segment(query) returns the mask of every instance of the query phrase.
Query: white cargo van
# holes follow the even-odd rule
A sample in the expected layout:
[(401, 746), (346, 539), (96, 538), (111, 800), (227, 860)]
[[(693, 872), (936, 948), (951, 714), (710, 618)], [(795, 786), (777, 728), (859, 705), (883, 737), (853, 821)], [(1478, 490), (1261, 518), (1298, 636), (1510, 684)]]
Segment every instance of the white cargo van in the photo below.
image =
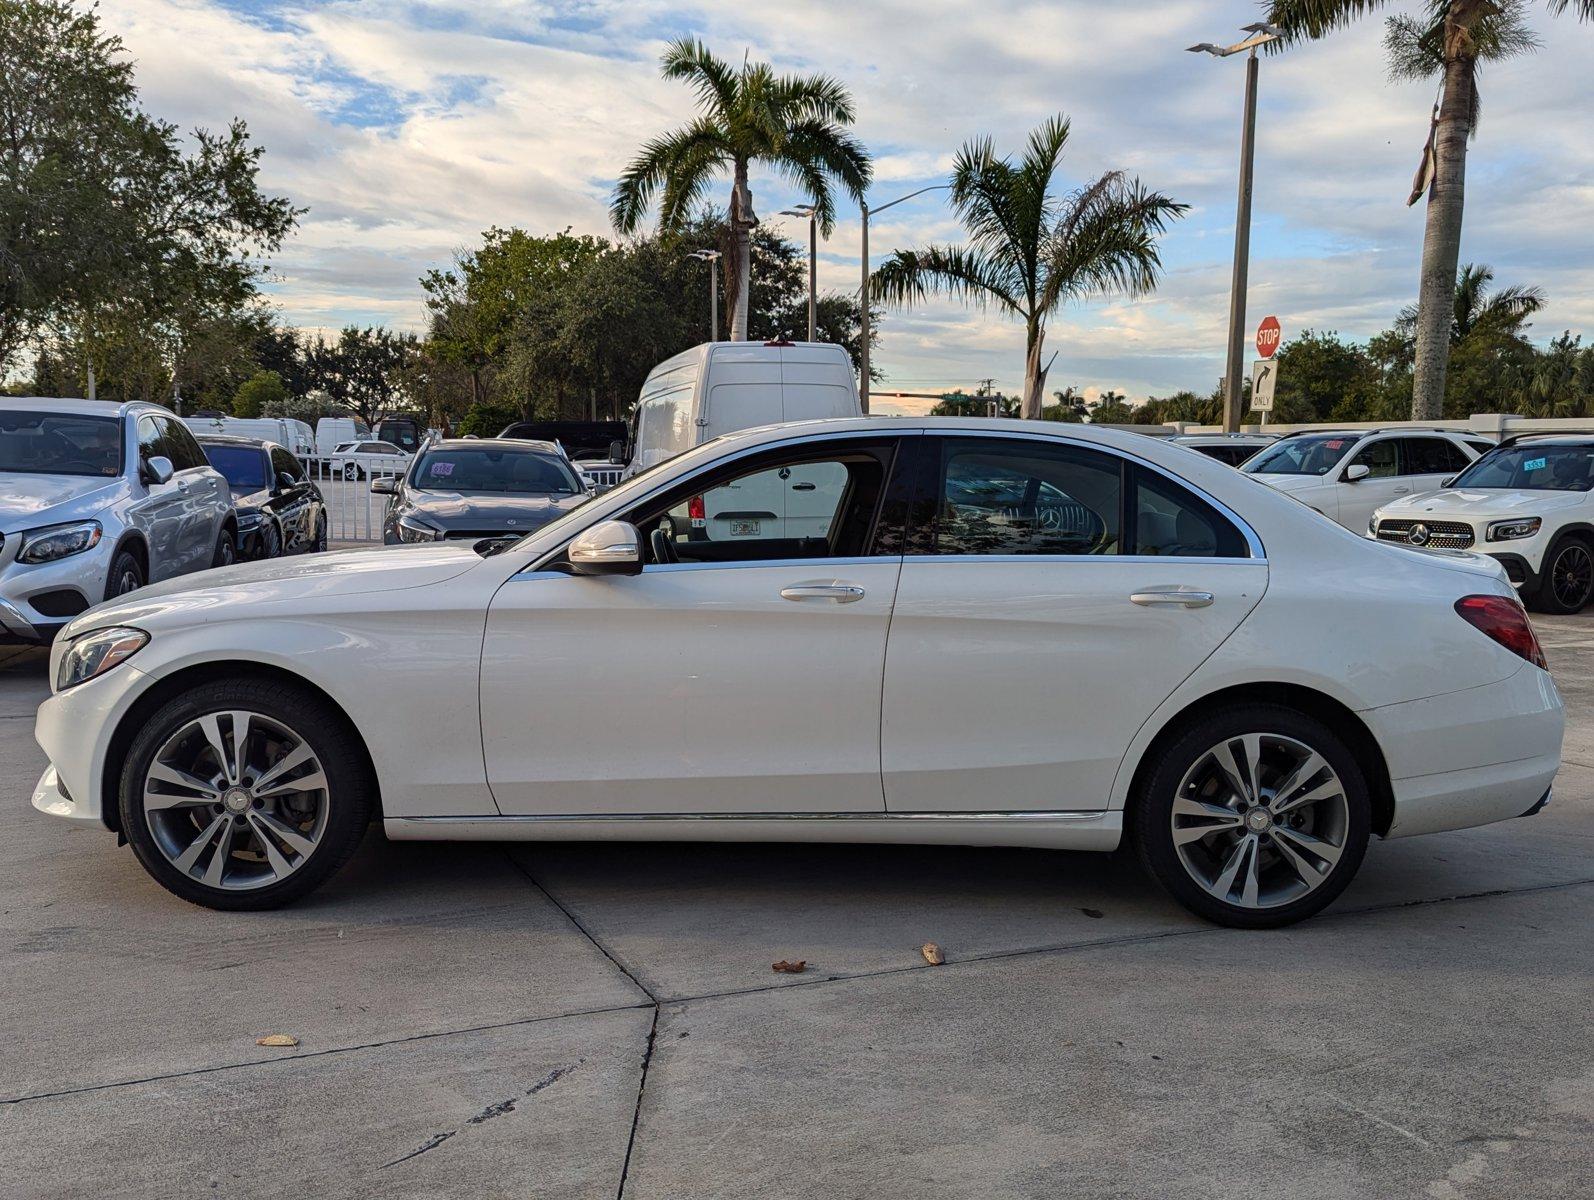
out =
[(325, 417), (318, 420), (315, 429), (315, 456), (323, 459), (330, 458), (339, 448), (347, 443), (371, 439), (370, 429), (365, 422), (350, 418), (334, 417)]
[[(645, 381), (631, 420), (627, 477), (723, 434), (757, 426), (862, 415), (852, 364), (844, 347), (829, 343), (758, 343), (722, 342), (699, 345), (656, 366)], [(847, 476), (832, 464), (767, 472), (692, 499), (688, 511), (681, 514), (695, 537), (716, 540), (824, 537)]]
[(315, 454), (315, 435), (307, 423), (298, 419), (276, 418), (243, 418), (227, 416), (223, 417), (184, 417), (184, 423), (197, 435), (216, 434), (251, 438), (277, 443), (302, 459)]

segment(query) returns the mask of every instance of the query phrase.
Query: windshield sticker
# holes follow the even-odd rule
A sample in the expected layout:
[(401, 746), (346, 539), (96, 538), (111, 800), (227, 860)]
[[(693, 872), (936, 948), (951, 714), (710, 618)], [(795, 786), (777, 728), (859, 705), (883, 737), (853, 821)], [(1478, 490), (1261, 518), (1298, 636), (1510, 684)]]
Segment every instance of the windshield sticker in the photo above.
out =
[(455, 463), (444, 461), (432, 462), (430, 469), (430, 474), (435, 477), (446, 477), (452, 475)]
[(1344, 439), (1335, 439), (1325, 442), (1325, 448), (1332, 450), (1337, 450), (1342, 448), (1345, 444)]
[(1522, 468), (1526, 471), (1533, 471), (1543, 469), (1547, 463), (1547, 458), (1541, 457), (1525, 461)]

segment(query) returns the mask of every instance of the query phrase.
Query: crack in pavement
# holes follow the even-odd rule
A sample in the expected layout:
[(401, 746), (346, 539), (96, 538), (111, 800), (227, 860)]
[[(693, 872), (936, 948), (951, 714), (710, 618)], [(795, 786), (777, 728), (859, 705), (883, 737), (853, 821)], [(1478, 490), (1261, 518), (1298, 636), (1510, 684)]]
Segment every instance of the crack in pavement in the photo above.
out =
[(534, 1096), (573, 1071), (582, 1060), (577, 1063), (554, 1069), (527, 1089), (524, 1093), (486, 1107), (479, 1113), (452, 1130), (435, 1134), (412, 1151), (383, 1165), (377, 1169), (384, 1170), (420, 1156), (436, 1148), (463, 1131), (466, 1126), (481, 1125), (492, 1119), (514, 1112), (520, 1100)]
[[(657, 999), (627, 973), (650, 998), (644, 1003), (609, 1006), (417, 1034), (283, 1056), (193, 1068), (131, 1079), (0, 1099), (0, 1107), (229, 1071), (267, 1066), (436, 1039), (582, 1017), (651, 1009), (655, 1020), (642, 1066), (649, 1066), (659, 1007), (663, 1004), (685, 1004), (879, 978), (931, 970), (940, 972), (964, 966), (1052, 954), (1063, 954), (1193, 936), (1246, 935), (1249, 931), (1214, 926), (1174, 930), (994, 952), (952, 959), (941, 965), (916, 964), (756, 987)], [(1313, 922), (1349, 919), (1409, 908), (1557, 891), (1594, 885), (1594, 878), (1510, 889), (1500, 889), (1379, 904), (1317, 915)], [(624, 966), (606, 954), (624, 972)], [(636, 1111), (640, 1112), (641, 1088)]]

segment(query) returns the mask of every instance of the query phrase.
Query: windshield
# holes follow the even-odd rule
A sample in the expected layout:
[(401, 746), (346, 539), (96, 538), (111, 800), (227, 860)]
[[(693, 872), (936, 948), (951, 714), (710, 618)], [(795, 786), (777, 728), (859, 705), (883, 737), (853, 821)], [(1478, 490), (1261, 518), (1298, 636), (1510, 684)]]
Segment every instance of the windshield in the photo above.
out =
[(122, 467), (122, 425), (118, 418), (38, 411), (0, 411), (0, 472), (113, 477), (120, 474)]
[(1332, 434), (1289, 437), (1259, 452), (1244, 463), (1241, 469), (1247, 473), (1322, 476), (1334, 467), (1357, 441), (1356, 435)]
[(254, 447), (201, 443), (210, 462), (225, 478), (231, 487), (238, 490), (253, 491), (266, 487), (265, 466), (266, 455), (259, 449)]
[(1452, 487), (1463, 488), (1529, 490), (1590, 491), (1594, 484), (1594, 444), (1555, 445), (1529, 444), (1493, 450), (1476, 461), (1454, 479)]
[(558, 456), (538, 451), (494, 445), (486, 441), (480, 446), (435, 449), (425, 454), (410, 476), (410, 486), (421, 489), (454, 492), (517, 494), (581, 494), (586, 490), (569, 466)]

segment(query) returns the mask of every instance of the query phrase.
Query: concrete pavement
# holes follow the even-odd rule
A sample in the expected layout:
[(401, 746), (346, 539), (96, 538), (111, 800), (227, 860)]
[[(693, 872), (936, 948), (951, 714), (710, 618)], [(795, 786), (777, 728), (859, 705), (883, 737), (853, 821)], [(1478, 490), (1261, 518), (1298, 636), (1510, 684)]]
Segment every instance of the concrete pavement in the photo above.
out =
[[(1038, 1196), (1564, 1197), (1593, 1191), (1587, 1152), (1594, 1114), (1594, 616), (1539, 622), (1573, 719), (1555, 807), (1528, 821), (1373, 846), (1359, 880), (1325, 916), (1287, 931), (1257, 935), (1206, 927), (1166, 900), (1121, 856), (911, 848), (768, 846), (430, 846), (369, 839), (349, 869), (323, 893), (282, 913), (226, 916), (191, 908), (157, 888), (110, 838), (45, 820), (26, 805), (43, 757), (31, 741), (31, 710), (45, 691), (41, 655), (0, 649), (0, 1172), (5, 1196), (933, 1197)], [(917, 950), (928, 939), (946, 948), (948, 965), (928, 968)], [(297, 1048), (266, 1051), (254, 1039), (273, 1032), (299, 1037)], [(808, 960), (804, 975), (772, 974), (777, 958)]]

